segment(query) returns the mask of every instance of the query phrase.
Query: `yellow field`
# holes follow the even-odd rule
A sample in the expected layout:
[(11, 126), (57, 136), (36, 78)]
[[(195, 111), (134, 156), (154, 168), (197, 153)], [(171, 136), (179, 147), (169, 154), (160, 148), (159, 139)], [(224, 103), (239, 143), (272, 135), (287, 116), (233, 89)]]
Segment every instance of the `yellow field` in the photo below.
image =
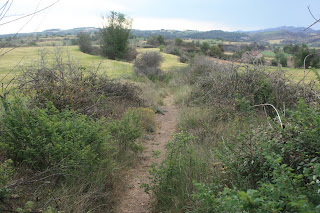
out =
[(282, 40), (277, 39), (275, 40), (269, 40), (268, 42), (271, 44), (280, 44)]
[[(164, 60), (162, 64), (161, 65), (162, 70), (167, 71), (177, 68), (183, 67), (187, 66), (187, 64), (179, 62), (178, 60), (178, 56), (172, 55), (171, 54), (161, 53), (163, 56)], [(160, 51), (159, 48), (140, 48), (142, 49), (137, 49), (138, 52), (141, 53), (149, 51), (155, 51), (159, 52)]]

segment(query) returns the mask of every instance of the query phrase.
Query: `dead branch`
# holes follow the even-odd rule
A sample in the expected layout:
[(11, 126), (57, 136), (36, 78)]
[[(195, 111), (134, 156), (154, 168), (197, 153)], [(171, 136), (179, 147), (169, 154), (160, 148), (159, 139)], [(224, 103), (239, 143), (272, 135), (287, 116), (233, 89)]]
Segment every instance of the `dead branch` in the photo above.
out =
[(258, 105), (254, 105), (253, 107), (267, 106), (271, 106), (275, 111), (277, 113), (278, 119), (280, 123), (282, 129), (284, 129), (284, 128), (281, 118), (277, 109), (271, 104), (260, 104)]
[(23, 16), (10, 21), (8, 21), (4, 23), (0, 23), (0, 26), (14, 22), (30, 16), (32, 16), (41, 12), (51, 7), (59, 2), (61, 0), (57, 0), (57, 1), (46, 7), (41, 9), (29, 14)]
[(309, 29), (316, 24), (320, 22), (320, 19), (315, 18), (315, 17), (311, 11), (310, 6), (308, 6), (309, 14), (310, 12), (311, 16), (315, 19), (315, 22), (308, 27), (303, 30), (305, 31)]

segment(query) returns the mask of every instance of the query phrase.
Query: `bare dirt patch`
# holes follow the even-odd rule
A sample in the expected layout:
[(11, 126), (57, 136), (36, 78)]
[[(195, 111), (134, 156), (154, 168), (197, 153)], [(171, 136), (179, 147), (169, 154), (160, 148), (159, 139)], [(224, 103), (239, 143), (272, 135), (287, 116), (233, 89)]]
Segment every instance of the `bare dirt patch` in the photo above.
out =
[[(173, 100), (172, 95), (164, 99), (165, 106), (162, 107), (164, 114), (158, 114), (156, 120), (159, 126), (158, 130), (156, 132), (149, 141), (147, 141), (145, 145), (145, 149), (142, 154), (141, 163), (134, 168), (130, 170), (126, 179), (127, 181), (127, 186), (125, 191), (121, 197), (118, 207), (116, 208), (116, 212), (123, 213), (143, 213), (152, 212), (152, 198), (149, 194), (145, 193), (144, 188), (141, 188), (142, 183), (149, 183), (150, 181), (148, 178), (150, 166), (155, 163), (160, 164), (164, 160), (166, 153), (165, 145), (171, 140), (172, 134), (175, 130), (177, 122), (177, 116), (178, 112), (177, 108), (173, 104)], [(160, 153), (157, 157), (153, 157), (154, 153)]]

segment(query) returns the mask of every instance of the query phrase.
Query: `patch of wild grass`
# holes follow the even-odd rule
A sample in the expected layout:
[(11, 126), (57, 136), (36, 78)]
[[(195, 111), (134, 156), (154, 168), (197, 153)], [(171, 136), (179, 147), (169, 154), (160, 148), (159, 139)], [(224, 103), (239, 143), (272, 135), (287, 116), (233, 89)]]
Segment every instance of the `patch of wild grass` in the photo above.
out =
[[(146, 187), (156, 195), (155, 209), (160, 212), (281, 212), (285, 211), (298, 212), (316, 212), (320, 209), (319, 197), (320, 157), (318, 152), (319, 140), (319, 114), (317, 106), (319, 102), (312, 93), (318, 94), (314, 87), (301, 87), (287, 80), (282, 73), (274, 73), (270, 74), (263, 72), (258, 68), (250, 68), (246, 71), (238, 72), (239, 69), (228, 66), (218, 65), (207, 59), (195, 58), (195, 62), (189, 68), (187, 75), (180, 77), (176, 75), (171, 81), (177, 87), (184, 88), (186, 83), (190, 85), (192, 90), (188, 100), (180, 114), (179, 121), (179, 132), (168, 145), (168, 156), (162, 165), (152, 170), (153, 182)], [(279, 111), (282, 124), (272, 108), (257, 107), (252, 105), (270, 103), (282, 110), (286, 109), (286, 113)], [(176, 87), (174, 91), (180, 91)]]
[(24, 67), (18, 91), (23, 92), (24, 99), (20, 98), (21, 93), (17, 93), (13, 98), (9, 95), (6, 100), (2, 98), (0, 126), (4, 131), (0, 138), (0, 211), (29, 212), (29, 211), (40, 212), (46, 211), (51, 212), (111, 212), (116, 201), (120, 182), (124, 170), (133, 163), (143, 148), (140, 142), (142, 134), (147, 134), (155, 130), (155, 114), (151, 108), (145, 108), (141, 99), (138, 88), (127, 82), (111, 80), (94, 70), (79, 65), (70, 59), (65, 61), (63, 55), (56, 55), (56, 60), (47, 61), (44, 57), (39, 63)]

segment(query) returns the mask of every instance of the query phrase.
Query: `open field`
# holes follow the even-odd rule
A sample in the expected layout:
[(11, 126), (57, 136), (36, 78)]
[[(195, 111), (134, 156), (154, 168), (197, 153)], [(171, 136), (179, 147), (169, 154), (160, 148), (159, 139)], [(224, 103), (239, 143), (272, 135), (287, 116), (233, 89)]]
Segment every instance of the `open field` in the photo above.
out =
[[(316, 78), (316, 76), (311, 70), (307, 69), (304, 73), (304, 69), (300, 69), (296, 68), (284, 67), (286, 68), (281, 68), (281, 70), (285, 71), (288, 77), (293, 80), (298, 82), (298, 81), (302, 80), (305, 74), (306, 74), (305, 80), (306, 82), (317, 79)], [(273, 71), (274, 71), (280, 68), (276, 67), (268, 66), (268, 70)]]
[[(290, 79), (297, 82), (303, 79), (303, 78), (306, 73), (305, 81), (308, 82), (316, 79), (316, 76), (312, 71), (307, 69), (305, 72), (304, 69), (298, 68), (294, 68), (286, 67), (282, 68), (282, 66), (280, 69), (286, 73), (289, 79)], [(249, 65), (247, 64), (243, 64), (234, 62), (234, 63), (229, 61), (218, 59), (212, 59), (215, 61), (219, 63), (228, 64), (243, 65)], [(280, 67), (269, 66), (265, 66), (266, 71), (275, 71), (279, 69), (279, 68)], [(240, 67), (240, 69), (243, 69), (243, 67)], [(248, 66), (252, 66), (254, 65), (250, 65)]]
[[(263, 51), (261, 54), (266, 57), (273, 57), (273, 59), (276, 55), (273, 51), (269, 50), (267, 51)], [(290, 54), (284, 53), (286, 57), (289, 57), (293, 55)]]
[[(20, 72), (19, 66), (22, 66), (30, 64), (39, 58), (40, 51), (49, 51), (49, 58), (51, 58), (50, 55), (57, 51), (57, 47), (42, 47), (44, 48), (36, 47), (21, 47), (9, 52), (0, 58), (0, 75), (1, 79), (10, 72), (10, 70), (14, 69), (8, 76), (4, 81), (5, 82), (13, 78), (16, 74)], [(132, 74), (132, 64), (125, 62), (115, 61), (106, 59), (99, 56), (95, 56), (86, 54), (80, 52), (77, 46), (58, 47), (63, 51), (65, 56), (67, 59), (67, 53), (69, 53), (73, 60), (77, 61), (83, 66), (88, 66), (86, 67), (94, 66), (98, 66), (101, 62), (100, 70), (106, 72), (108, 76), (112, 77), (116, 77), (127, 76)]]
[[(39, 58), (40, 51), (47, 51), (50, 53), (49, 56), (59, 49), (62, 49), (67, 59), (67, 52), (71, 56), (73, 60), (77, 61), (83, 66), (89, 67), (92, 66), (97, 67), (101, 62), (100, 69), (101, 72), (106, 72), (108, 76), (113, 78), (126, 77), (131, 76), (133, 73), (132, 67), (133, 67), (132, 63), (110, 60), (99, 56), (95, 56), (82, 53), (78, 48), (78, 46), (68, 46), (64, 47), (23, 47), (15, 49), (9, 52), (0, 58), (0, 77), (1, 79), (8, 75), (3, 81), (4, 84), (14, 77), (20, 72), (19, 66), (26, 66), (32, 63)], [(171, 69), (182, 67), (188, 65), (178, 62), (178, 57), (173, 55), (162, 53), (164, 57), (164, 61), (161, 66), (164, 71), (173, 70)], [(138, 49), (138, 52), (151, 51), (159, 51), (158, 47), (153, 49)], [(3, 53), (4, 52), (10, 49), (4, 49)]]
[(282, 40), (283, 39), (275, 39), (267, 41), (271, 44), (280, 44)]
[[(178, 56), (173, 55), (164, 53), (162, 53), (164, 60), (162, 64), (161, 63), (161, 67), (164, 71), (168, 71), (173, 69), (187, 66), (188, 65), (184, 63), (180, 63), (178, 60)], [(137, 49), (138, 52), (143, 53), (141, 52), (154, 51), (161, 51), (157, 48), (145, 48), (141, 49)]]

